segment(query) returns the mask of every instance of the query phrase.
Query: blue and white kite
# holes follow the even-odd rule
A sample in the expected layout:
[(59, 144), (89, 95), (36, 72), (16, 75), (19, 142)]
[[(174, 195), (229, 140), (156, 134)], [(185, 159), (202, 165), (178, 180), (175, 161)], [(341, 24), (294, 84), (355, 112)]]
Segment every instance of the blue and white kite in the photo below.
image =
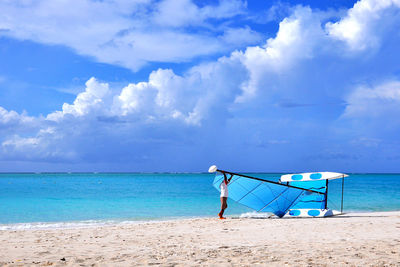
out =
[[(291, 217), (326, 217), (342, 213), (343, 207), (343, 195), (344, 177), (349, 176), (345, 174), (332, 172), (320, 172), (282, 175), (279, 181), (272, 181), (264, 179), (222, 170), (221, 171), (214, 165), (209, 168), (209, 173), (217, 172), (212, 185), (218, 190), (221, 183), (224, 179), (224, 175), (228, 178), (232, 178), (228, 186), (229, 194), (229, 198), (235, 201), (259, 212), (270, 212), (281, 218), (282, 216)], [(336, 179), (342, 178), (342, 198), (340, 212), (328, 208), (328, 190), (329, 180)]]

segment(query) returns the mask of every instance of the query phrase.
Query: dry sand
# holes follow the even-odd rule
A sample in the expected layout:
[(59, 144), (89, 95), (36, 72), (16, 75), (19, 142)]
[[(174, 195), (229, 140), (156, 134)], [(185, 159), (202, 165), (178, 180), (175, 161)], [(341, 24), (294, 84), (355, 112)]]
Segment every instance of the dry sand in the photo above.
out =
[(0, 231), (0, 265), (7, 266), (33, 265), (46, 266), (51, 265), (62, 266), (66, 265), (73, 266), (147, 266), (151, 265), (172, 266), (195, 266), (199, 265), (222, 266), (251, 266), (255, 265), (276, 266), (400, 266), (400, 212), (383, 212), (381, 213), (356, 213), (328, 218), (292, 219), (250, 219), (252, 218), (219, 220), (215, 218), (205, 218), (181, 220), (77, 229)]

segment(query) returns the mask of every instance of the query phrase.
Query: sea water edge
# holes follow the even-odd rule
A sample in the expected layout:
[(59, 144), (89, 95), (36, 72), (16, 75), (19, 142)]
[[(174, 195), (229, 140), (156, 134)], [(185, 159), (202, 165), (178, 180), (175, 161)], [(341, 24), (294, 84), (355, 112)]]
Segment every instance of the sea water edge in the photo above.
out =
[[(181, 219), (208, 217), (214, 217), (219, 210), (219, 194), (212, 186), (214, 175), (205, 173), (50, 173), (0, 173), (0, 230), (54, 229), (59, 228), (79, 228), (142, 223)], [(400, 174), (352, 174), (345, 180), (344, 203), (344, 212), (367, 212), (400, 210)], [(235, 217), (269, 217), (270, 214), (259, 214), (230, 200), (227, 215)], [(252, 175), (262, 178), (275, 179), (282, 174), (276, 173), (253, 173)], [(337, 200), (339, 196), (332, 196)]]

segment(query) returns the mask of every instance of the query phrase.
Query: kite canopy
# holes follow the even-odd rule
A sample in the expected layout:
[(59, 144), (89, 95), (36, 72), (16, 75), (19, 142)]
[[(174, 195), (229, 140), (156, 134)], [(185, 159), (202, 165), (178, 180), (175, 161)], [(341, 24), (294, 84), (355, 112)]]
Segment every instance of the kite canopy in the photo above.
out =
[(302, 196), (296, 204), (291, 207), (291, 209), (325, 209), (326, 201), (326, 180), (319, 180), (315, 181), (295, 182), (293, 182), (289, 183), (294, 186), (302, 187), (306, 189), (309, 189), (320, 192), (323, 194), (306, 194)]
[[(259, 212), (261, 211), (266, 212), (271, 212), (279, 217), (283, 217), (291, 207), (295, 206), (303, 196), (309, 197), (313, 200), (316, 199), (325, 201), (324, 197), (325, 189), (319, 188), (315, 193), (309, 190), (278, 183), (276, 182), (264, 180), (256, 178), (252, 179), (249, 177), (222, 171), (219, 171), (222, 173), (217, 172), (214, 180), (213, 185), (217, 190), (220, 190), (220, 185), (223, 180), (225, 175), (229, 176), (228, 179), (232, 174), (232, 178), (228, 186), (230, 198), (242, 204)], [(315, 187), (310, 185), (310, 189)]]
[(334, 172), (310, 172), (312, 173), (308, 173), (290, 174), (282, 175), (280, 179), (281, 182), (296, 182), (301, 181), (301, 182), (305, 181), (309, 181), (328, 180), (337, 179), (347, 177), (349, 176), (346, 174)]

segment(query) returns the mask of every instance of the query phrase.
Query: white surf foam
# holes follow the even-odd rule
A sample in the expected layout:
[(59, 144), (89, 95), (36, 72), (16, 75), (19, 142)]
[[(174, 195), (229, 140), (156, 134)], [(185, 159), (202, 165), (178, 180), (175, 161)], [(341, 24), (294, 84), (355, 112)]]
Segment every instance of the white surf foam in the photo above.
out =
[(62, 222), (44, 222), (26, 223), (4, 224), (0, 224), (0, 231), (11, 230), (40, 230), (57, 229), (80, 228), (86, 228), (95, 227), (120, 225), (133, 224), (143, 223), (145, 221), (121, 221), (109, 220), (105, 221), (97, 220), (88, 220), (86, 221)]

